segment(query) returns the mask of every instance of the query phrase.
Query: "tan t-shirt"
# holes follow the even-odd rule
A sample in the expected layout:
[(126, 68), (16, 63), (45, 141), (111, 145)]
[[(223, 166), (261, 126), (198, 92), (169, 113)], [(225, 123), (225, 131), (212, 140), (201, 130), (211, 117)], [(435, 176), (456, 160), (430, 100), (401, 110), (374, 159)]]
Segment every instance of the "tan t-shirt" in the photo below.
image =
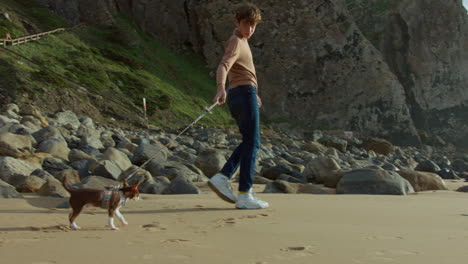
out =
[(257, 78), (252, 55), (247, 39), (242, 37), (236, 29), (225, 45), (225, 53), (218, 67), (216, 77), (217, 82), (216, 86), (218, 91), (221, 89), (225, 89), (226, 78), (228, 77), (229, 81), (229, 89), (241, 85), (251, 85), (257, 88)]

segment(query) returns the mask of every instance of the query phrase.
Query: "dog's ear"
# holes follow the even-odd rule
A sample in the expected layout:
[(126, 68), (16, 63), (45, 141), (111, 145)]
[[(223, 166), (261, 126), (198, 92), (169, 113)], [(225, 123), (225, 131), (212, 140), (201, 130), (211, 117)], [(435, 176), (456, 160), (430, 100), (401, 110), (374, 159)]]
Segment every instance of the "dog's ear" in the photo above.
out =
[(125, 187), (129, 187), (129, 185), (126, 179), (124, 179), (123, 182), (123, 186)]
[(137, 189), (138, 185), (140, 184), (140, 180), (138, 180), (130, 187), (133, 189)]

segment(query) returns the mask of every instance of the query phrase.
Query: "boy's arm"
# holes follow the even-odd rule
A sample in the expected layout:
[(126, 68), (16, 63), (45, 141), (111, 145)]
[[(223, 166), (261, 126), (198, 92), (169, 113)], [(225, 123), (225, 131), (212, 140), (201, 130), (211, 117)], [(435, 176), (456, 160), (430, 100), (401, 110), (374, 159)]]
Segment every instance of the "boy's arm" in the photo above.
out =
[(229, 40), (226, 46), (224, 55), (221, 61), (218, 66), (217, 70), (216, 79), (217, 94), (214, 101), (220, 100), (220, 104), (224, 103), (226, 95), (225, 94), (225, 85), (227, 77), (228, 72), (239, 57), (240, 49), (239, 41), (236, 37)]

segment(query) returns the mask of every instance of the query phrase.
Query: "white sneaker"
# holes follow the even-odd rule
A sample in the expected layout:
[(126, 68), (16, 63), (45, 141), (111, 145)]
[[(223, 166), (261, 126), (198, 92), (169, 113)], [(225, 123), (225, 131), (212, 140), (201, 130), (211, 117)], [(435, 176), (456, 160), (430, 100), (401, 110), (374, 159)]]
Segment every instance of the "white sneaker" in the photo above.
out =
[(253, 196), (251, 192), (243, 194), (239, 194), (238, 197), (236, 204), (236, 208), (241, 209), (262, 209), (267, 208), (269, 207), (269, 203), (261, 200)]
[(232, 203), (236, 203), (237, 199), (233, 193), (232, 192), (232, 188), (230, 184), (229, 179), (224, 175), (220, 173), (216, 173), (208, 182), (209, 187), (222, 199), (227, 202)]

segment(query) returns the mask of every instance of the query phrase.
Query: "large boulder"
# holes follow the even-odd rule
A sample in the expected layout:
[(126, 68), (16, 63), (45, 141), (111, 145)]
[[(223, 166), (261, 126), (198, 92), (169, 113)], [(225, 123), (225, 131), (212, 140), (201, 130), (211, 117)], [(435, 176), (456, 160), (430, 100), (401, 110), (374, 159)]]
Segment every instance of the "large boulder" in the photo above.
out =
[(308, 142), (302, 146), (302, 150), (307, 151), (313, 153), (323, 153), (327, 151), (327, 147), (318, 142), (313, 141), (309, 141), (311, 142)]
[(36, 132), (35, 132), (32, 134), (35, 139), (38, 142), (36, 143), (40, 143), (43, 141), (47, 139), (56, 139), (60, 141), (64, 144), (68, 144), (67, 143), (65, 139), (59, 130), (54, 126), (47, 126)]
[(201, 170), (194, 166), (190, 164), (186, 164), (178, 162), (171, 161), (167, 161), (163, 163), (161, 163), (154, 161), (150, 161), (146, 167), (153, 177), (158, 176), (164, 176), (172, 180), (179, 176), (181, 176), (192, 182), (204, 182), (208, 181), (208, 179)]
[(143, 143), (138, 146), (135, 150), (133, 154), (132, 163), (136, 165), (141, 165), (149, 159), (155, 160), (155, 161), (159, 162), (163, 162), (167, 160), (168, 155), (167, 150), (163, 145), (159, 144), (151, 144)]
[(40, 166), (34, 166), (29, 163), (22, 160), (17, 159), (10, 157), (0, 157), (0, 179), (12, 185), (21, 182), (27, 177), (36, 169), (40, 168)]
[(346, 152), (347, 145), (347, 141), (344, 140), (334, 136), (323, 136), (318, 142), (327, 147), (329, 147), (334, 148), (342, 152)]
[(42, 196), (48, 196), (65, 197), (69, 197), (70, 195), (67, 190), (63, 187), (62, 183), (56, 179), (48, 179), (45, 184), (43, 184), (41, 188), (36, 193)]
[(34, 106), (30, 104), (25, 104), (27, 105), (23, 105), (20, 110), (21, 115), (26, 116), (33, 116), (39, 120), (41, 127), (45, 127), (49, 125), (48, 121), (46, 119), (38, 109)]
[(448, 190), (447, 186), (441, 177), (434, 173), (429, 172), (415, 171), (397, 171), (398, 174), (410, 182), (416, 192), (422, 191), (435, 190)]
[(94, 169), (90, 172), (94, 175), (97, 175), (102, 177), (111, 179), (115, 180), (119, 180), (119, 177), (122, 172), (122, 171), (117, 164), (113, 161), (107, 160), (103, 160), (94, 165)]
[(16, 191), (15, 187), (1, 180), (0, 181), (0, 198), (22, 198), (23, 196), (19, 193)]
[(388, 155), (389, 154), (394, 150), (394, 146), (388, 141), (384, 139), (378, 138), (368, 138), (364, 143), (364, 148), (368, 151), (372, 150), (376, 153), (384, 155)]
[(126, 155), (122, 152), (112, 147), (109, 147), (103, 154), (102, 159), (112, 161), (123, 171), (127, 170), (132, 164), (130, 160), (127, 155)]
[(189, 180), (186, 178), (182, 176), (178, 176), (173, 180), (172, 180), (171, 184), (164, 189), (163, 194), (199, 194), (201, 193), (200, 189), (196, 186)]
[(98, 176), (96, 176), (92, 175), (84, 178), (79, 185), (80, 188), (86, 188), (103, 190), (108, 189), (116, 188), (123, 185), (120, 181), (118, 181)]
[(345, 173), (337, 185), (336, 192), (338, 194), (375, 194), (398, 195), (404, 195), (415, 192), (410, 183), (395, 172), (391, 172), (380, 169), (357, 169)]
[(210, 178), (222, 169), (222, 168), (226, 162), (225, 155), (225, 151), (211, 148), (200, 150), (196, 160), (194, 164), (203, 171), (206, 176)]
[(76, 130), (80, 127), (80, 122), (78, 118), (75, 113), (69, 110), (66, 111), (57, 113), (56, 112), (55, 117), (56, 121), (59, 126), (62, 126), (70, 130)]
[(440, 167), (434, 162), (430, 160), (425, 160), (423, 161), (418, 163), (418, 164), (414, 170), (417, 171), (429, 172), (433, 173), (437, 173), (440, 169)]
[(68, 158), (70, 151), (66, 143), (65, 145), (61, 140), (50, 138), (52, 139), (47, 139), (41, 142), (38, 148), (38, 151), (41, 152), (48, 153), (52, 155), (57, 158), (64, 159), (62, 160), (68, 161)]
[(104, 146), (100, 138), (100, 136), (98, 132), (96, 131), (90, 131), (82, 136), (80, 142), (80, 146), (90, 146), (96, 149), (104, 149)]
[(38, 191), (46, 182), (47, 181), (39, 177), (32, 175), (31, 176), (23, 178), (23, 181), (17, 184), (17, 189), (19, 192), (26, 193), (33, 193)]
[(324, 183), (324, 178), (332, 172), (341, 169), (340, 165), (336, 161), (336, 160), (330, 157), (325, 156), (321, 156), (311, 160), (307, 163), (305, 168), (304, 173), (309, 181), (313, 181), (317, 183)]
[(312, 184), (293, 183), (281, 180), (277, 180), (266, 184), (265, 188), (263, 192), (266, 193), (280, 193), (301, 194), (299, 193), (308, 194), (330, 194), (334, 192), (329, 190), (318, 185)]
[(31, 154), (32, 150), (32, 141), (30, 136), (19, 135), (10, 133), (0, 133), (0, 156), (9, 156), (17, 158), (27, 156)]

